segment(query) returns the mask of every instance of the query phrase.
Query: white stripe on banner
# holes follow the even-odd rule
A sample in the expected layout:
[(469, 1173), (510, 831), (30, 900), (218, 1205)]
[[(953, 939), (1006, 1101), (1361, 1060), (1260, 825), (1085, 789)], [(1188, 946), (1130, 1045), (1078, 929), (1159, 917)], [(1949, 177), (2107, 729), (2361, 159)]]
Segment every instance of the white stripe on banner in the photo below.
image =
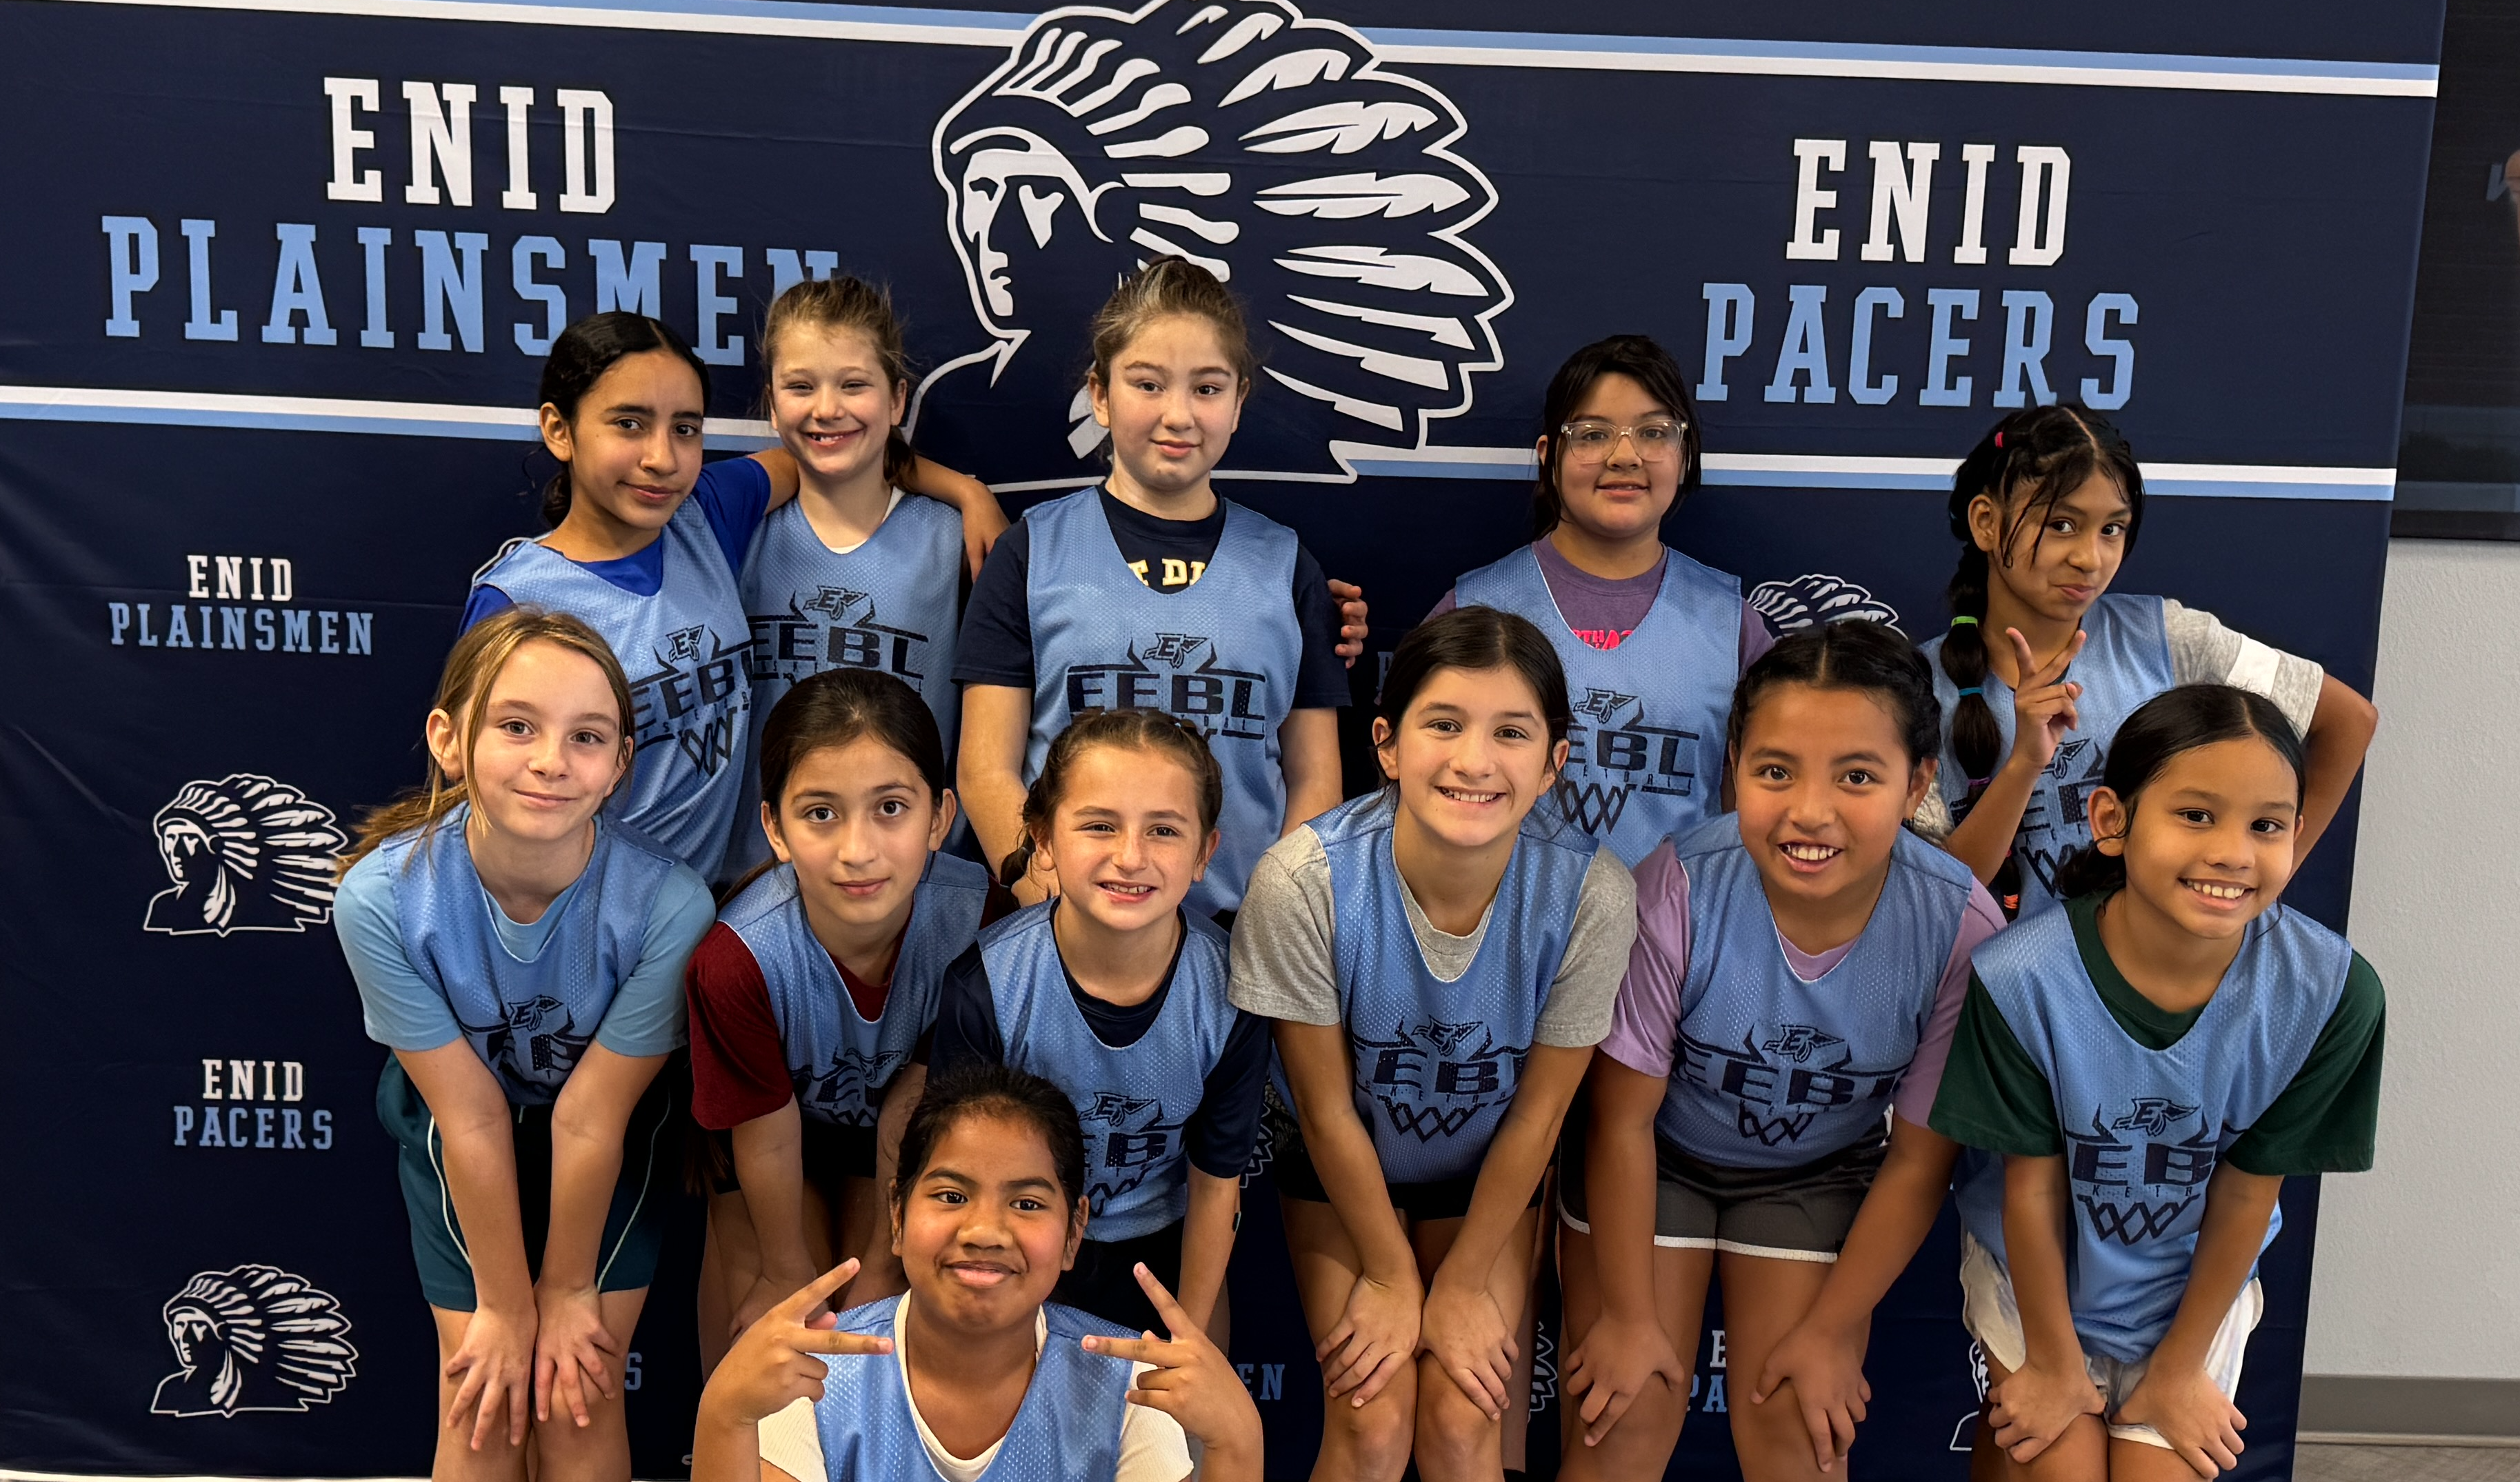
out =
[[(423, 436), (525, 442), (538, 436), (534, 412), (522, 408), (227, 393), (0, 385), (0, 419)], [(1705, 456), (1703, 480), (1711, 486), (1947, 490), (1958, 461), (1954, 459), (1820, 455), (1712, 453)], [(2156, 495), (2391, 501), (2397, 476), (2395, 468), (2184, 464), (2144, 464), (2145, 490)], [(1331, 442), (1330, 452), (1360, 474), (1398, 477), (1526, 480), (1535, 472), (1531, 449), (1508, 447), (1433, 447), (1395, 449), (1351, 442)], [(766, 421), (710, 418), (703, 427), (710, 447), (749, 451), (774, 445), (777, 439)], [(1077, 485), (1076, 479), (1000, 486), (1001, 492)]]
[[(1432, 65), (1884, 79), (2433, 98), (2439, 69), (2431, 65), (2051, 50), (1364, 27), (1362, 33), (1384, 61)], [(765, 0), (82, 0), (88, 3), (746, 34), (997, 48), (1009, 46), (1036, 18), (1031, 14)]]

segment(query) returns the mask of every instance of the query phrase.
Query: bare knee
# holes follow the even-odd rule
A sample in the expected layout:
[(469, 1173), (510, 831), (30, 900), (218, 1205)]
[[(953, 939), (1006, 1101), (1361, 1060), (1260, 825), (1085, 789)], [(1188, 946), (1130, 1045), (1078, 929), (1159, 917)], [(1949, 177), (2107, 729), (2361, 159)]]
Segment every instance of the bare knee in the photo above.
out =
[(1501, 1426), (1468, 1399), (1450, 1378), (1441, 1376), (1421, 1378), (1415, 1427), (1416, 1454), (1421, 1475), (1433, 1482), (1443, 1479), (1494, 1474), (1500, 1464)]
[(1407, 1468), (1415, 1439), (1412, 1396), (1395, 1383), (1363, 1407), (1354, 1406), (1346, 1396), (1325, 1398), (1325, 1453), (1337, 1449), (1348, 1461), (1351, 1473), (1362, 1482), (1395, 1482)]

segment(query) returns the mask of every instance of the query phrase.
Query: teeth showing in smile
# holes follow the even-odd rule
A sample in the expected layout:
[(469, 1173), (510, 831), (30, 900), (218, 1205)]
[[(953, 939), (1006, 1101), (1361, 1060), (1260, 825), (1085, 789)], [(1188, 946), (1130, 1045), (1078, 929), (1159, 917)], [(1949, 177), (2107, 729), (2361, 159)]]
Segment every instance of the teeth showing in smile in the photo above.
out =
[(1153, 888), (1150, 884), (1136, 884), (1121, 882), (1103, 882), (1101, 887), (1103, 891), (1132, 900), (1140, 899), (1151, 893)]
[(1779, 847), (1790, 858), (1809, 863), (1823, 863), (1835, 857), (1844, 851), (1836, 847), (1801, 841), (1787, 842)]
[(1501, 792), (1484, 792), (1453, 787), (1438, 786), (1437, 791), (1446, 797), (1459, 802), (1482, 805), (1499, 801), (1505, 794)]
[(2248, 893), (2248, 888), (2238, 884), (2191, 879), (2183, 882), (2188, 888), (2213, 900), (2229, 902), (2242, 899)]

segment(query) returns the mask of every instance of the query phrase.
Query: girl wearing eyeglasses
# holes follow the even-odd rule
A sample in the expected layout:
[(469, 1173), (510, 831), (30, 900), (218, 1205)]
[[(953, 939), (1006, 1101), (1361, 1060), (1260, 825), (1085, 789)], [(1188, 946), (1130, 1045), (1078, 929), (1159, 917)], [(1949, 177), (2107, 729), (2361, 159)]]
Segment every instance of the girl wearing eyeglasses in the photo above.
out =
[(1660, 524), (1700, 477), (1700, 443), (1694, 410), (1679, 367), (1658, 343), (1642, 336), (1613, 336), (1574, 352), (1548, 388), (1538, 457), (1533, 544), (1459, 579), (1430, 616), (1463, 606), (1486, 606), (1520, 614), (1548, 635), (1563, 666), (1575, 713), (1571, 749), (1555, 789), (1568, 818), (1633, 867), (1662, 840), (1717, 812), (1726, 721), (1735, 680), (1774, 642), (1762, 617), (1745, 604), (1738, 577), (1709, 568), (1661, 543)]

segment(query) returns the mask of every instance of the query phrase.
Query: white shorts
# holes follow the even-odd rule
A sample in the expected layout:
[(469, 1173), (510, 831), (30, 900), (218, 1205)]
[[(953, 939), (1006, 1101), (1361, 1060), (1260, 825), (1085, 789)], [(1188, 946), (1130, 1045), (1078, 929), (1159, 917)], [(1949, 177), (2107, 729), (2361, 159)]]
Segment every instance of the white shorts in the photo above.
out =
[[(2026, 1361), (2026, 1344), (2012, 1285), (2003, 1267), (1986, 1247), (1964, 1232), (1959, 1277), (1963, 1292), (1963, 1323), (1991, 1360), (2008, 1371), (2018, 1370)], [(2246, 1341), (2263, 1315), (2264, 1299), (2261, 1283), (2252, 1276), (2230, 1308), (2210, 1343), (2205, 1362), (2206, 1373), (2227, 1397), (2235, 1396), (2241, 1376)], [(2149, 1358), (2128, 1362), (2086, 1352), (2086, 1370), (2102, 1397), (2107, 1413), (2114, 1414), (2142, 1379), (2149, 1367)], [(2111, 1437), (2169, 1450), (2169, 1444), (2152, 1426), (2110, 1422), (2107, 1428)]]

